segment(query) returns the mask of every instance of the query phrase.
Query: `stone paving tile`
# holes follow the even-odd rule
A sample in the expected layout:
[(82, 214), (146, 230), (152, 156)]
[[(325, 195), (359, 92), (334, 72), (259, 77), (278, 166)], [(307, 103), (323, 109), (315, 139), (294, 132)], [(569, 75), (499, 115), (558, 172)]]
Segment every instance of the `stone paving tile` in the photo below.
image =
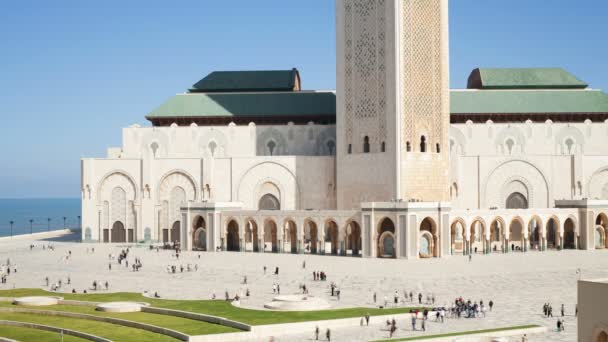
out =
[[(113, 263), (112, 271), (108, 271), (108, 254), (119, 254), (121, 247), (96, 244), (54, 242), (55, 251), (42, 251), (40, 241), (34, 242), (37, 246), (33, 251), (29, 251), (30, 240), (0, 241), (0, 264), (8, 258), (18, 266), (18, 273), (10, 276), (6, 285), (0, 285), (0, 289), (16, 287), (44, 287), (44, 277), (48, 276), (52, 282), (70, 277), (73, 285), (62, 290), (67, 291), (89, 289), (93, 280), (109, 281), (111, 291), (158, 291), (162, 297), (182, 299), (209, 299), (214, 292), (221, 299), (228, 290), (230, 295), (250, 289), (252, 297), (243, 300), (243, 306), (259, 309), (273, 298), (272, 283), (280, 283), (282, 294), (298, 293), (300, 284), (306, 284), (311, 294), (327, 299), (333, 307), (374, 306), (372, 296), (375, 291), (380, 302), (386, 296), (390, 303), (394, 292), (434, 293), (438, 304), (448, 304), (458, 296), (475, 301), (482, 299), (487, 303), (491, 298), (495, 303), (495, 309), (484, 319), (453, 319), (444, 324), (429, 322), (427, 334), (504, 327), (525, 324), (538, 324), (549, 327), (552, 331), (540, 336), (530, 336), (530, 341), (576, 341), (576, 321), (573, 316), (576, 299), (577, 269), (581, 269), (583, 278), (608, 278), (608, 250), (588, 251), (557, 251), (482, 255), (474, 256), (472, 262), (461, 256), (430, 260), (388, 260), (341, 257), (260, 253), (205, 253), (185, 252), (177, 259), (168, 251), (155, 252), (143, 247), (133, 248), (129, 256), (130, 261), (139, 256), (144, 266), (139, 273)], [(367, 328), (355, 327), (333, 331), (333, 341), (364, 341), (388, 337), (382, 326), (375, 324)], [(553, 332), (557, 318), (545, 319), (542, 314), (542, 304), (549, 301), (554, 307), (554, 315), (559, 315), (559, 307), (563, 302), (566, 307), (566, 331), (562, 333)], [(188, 265), (199, 265), (199, 271), (169, 274), (165, 270), (167, 265)], [(312, 338), (312, 333), (280, 337), (278, 341), (306, 341)], [(409, 330), (409, 322), (399, 322), (398, 337), (420, 334)], [(340, 302), (330, 296), (329, 284), (333, 280), (342, 290)], [(312, 270), (323, 270), (329, 275), (326, 282), (312, 281)], [(275, 266), (281, 267), (279, 276), (272, 275)], [(70, 260), (63, 260), (69, 250), (73, 252)], [(87, 253), (85, 249), (95, 247), (95, 254)], [(244, 275), (248, 277), (248, 285), (241, 284)], [(301, 268), (302, 260), (306, 260), (306, 270)], [(262, 270), (264, 265), (268, 266), (267, 275)]]

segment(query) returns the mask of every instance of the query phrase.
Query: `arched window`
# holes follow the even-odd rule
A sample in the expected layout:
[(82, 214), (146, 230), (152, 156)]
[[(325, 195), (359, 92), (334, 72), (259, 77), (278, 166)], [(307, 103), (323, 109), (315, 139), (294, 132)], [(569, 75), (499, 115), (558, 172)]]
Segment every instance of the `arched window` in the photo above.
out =
[(383, 141), (381, 144), (381, 152), (386, 152), (386, 143)]
[(426, 152), (426, 138), (425, 136), (421, 136), (420, 148), (420, 152)]
[(156, 159), (158, 148), (159, 150), (159, 145), (155, 142), (153, 143), (152, 143), (150, 147), (152, 151), (154, 159), (155, 157)]
[(352, 144), (349, 144), (348, 147), (347, 153), (350, 154), (352, 153)]
[(411, 145), (409, 141), (407, 141), (406, 144), (406, 150), (407, 152), (411, 152)]
[(522, 194), (518, 192), (515, 192), (510, 195), (509, 196), (506, 201), (506, 208), (509, 209), (528, 209), (528, 201), (526, 197)]
[(267, 145), (268, 149), (271, 156), (273, 155), (275, 147), (276, 147), (276, 143), (272, 140), (267, 143)]
[(280, 210), (280, 201), (274, 195), (270, 194), (266, 194), (260, 198), (258, 206), (259, 210)]
[(329, 155), (334, 155), (335, 147), (335, 142), (332, 140), (328, 140), (330, 141), (327, 141), (326, 145), (328, 149), (329, 153)]
[(218, 145), (214, 142), (216, 141), (212, 141), (210, 142), (209, 142), (208, 146), (211, 156), (214, 157), (217, 146)]
[(569, 138), (565, 141), (566, 149), (566, 154), (570, 155), (574, 154), (575, 150), (574, 145), (575, 145), (574, 141), (570, 138)]
[(367, 136), (364, 137), (363, 152), (365, 153), (369, 153), (370, 151), (369, 137)]
[(508, 139), (505, 144), (507, 148), (508, 154), (513, 154), (513, 149), (515, 145), (515, 144), (514, 140), (510, 139)]
[(438, 153), (442, 152), (440, 150), (440, 145), (438, 142), (436, 145), (436, 152)]

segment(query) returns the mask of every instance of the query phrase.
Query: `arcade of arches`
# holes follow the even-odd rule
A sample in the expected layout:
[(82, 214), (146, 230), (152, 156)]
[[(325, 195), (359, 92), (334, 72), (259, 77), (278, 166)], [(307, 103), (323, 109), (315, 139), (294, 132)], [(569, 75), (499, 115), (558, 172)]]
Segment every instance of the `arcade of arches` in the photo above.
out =
[[(446, 255), (462, 255), (538, 251), (570, 249), (608, 249), (608, 213), (595, 213), (594, 228), (587, 237), (581, 237), (579, 218), (572, 209), (556, 213), (549, 211), (534, 214), (531, 210), (519, 209), (504, 216), (460, 216), (458, 212), (452, 212), (452, 217), (445, 215), (442, 220), (447, 232), (444, 239), (436, 216), (410, 216), (410, 224), (417, 224), (414, 232), (404, 224), (406, 216), (392, 215), (375, 217), (372, 229), (365, 231), (355, 212), (348, 212), (349, 217), (306, 217), (306, 211), (281, 212), (267, 211), (247, 212), (225, 211), (226, 218), (222, 220), (216, 238), (218, 242), (214, 245), (207, 240), (214, 234), (209, 230), (209, 222), (203, 214), (192, 214), (187, 247), (193, 250), (220, 250), (227, 251), (331, 255), (388, 258), (434, 258)], [(108, 238), (114, 242), (129, 241), (130, 234), (120, 222), (116, 222), (112, 229), (107, 232)], [(165, 231), (165, 241), (184, 242), (180, 237), (180, 221), (175, 221), (170, 230)], [(363, 216), (364, 221), (370, 216)], [(399, 225), (395, 220), (399, 218)]]
[[(579, 249), (580, 241), (580, 234), (577, 219), (571, 215), (561, 220), (555, 216), (549, 216), (543, 219), (538, 214), (525, 219), (520, 216), (512, 217), (508, 220), (502, 217), (494, 217), (486, 229), (486, 222), (481, 218), (474, 218), (467, 227), (464, 219), (458, 217), (453, 219), (450, 228), (450, 254), (455, 255), (460, 254), (464, 255), (480, 253), (484, 254), (495, 253), (504, 253), (520, 251), (544, 251), (550, 249)], [(606, 241), (606, 229), (608, 222), (606, 214), (601, 214), (597, 216), (594, 240), (594, 248), (608, 248)]]

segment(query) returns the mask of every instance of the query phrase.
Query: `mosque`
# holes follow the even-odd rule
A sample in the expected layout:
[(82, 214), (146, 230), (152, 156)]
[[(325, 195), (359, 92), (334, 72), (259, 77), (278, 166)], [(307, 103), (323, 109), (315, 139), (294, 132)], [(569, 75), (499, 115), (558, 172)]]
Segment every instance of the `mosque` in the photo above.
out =
[(122, 147), (109, 148), (106, 158), (83, 158), (81, 164), (83, 241), (106, 243), (157, 242), (176, 243), (184, 250), (317, 254), (404, 259), (444, 257), (477, 253), (503, 253), (544, 251), (550, 249), (605, 249), (608, 245), (608, 95), (561, 68), (478, 68), (471, 71), (466, 89), (449, 89), (448, 0), (336, 0), (337, 18), (337, 91), (303, 90), (305, 78), (297, 69), (268, 71), (218, 71), (210, 73), (185, 92), (172, 97), (146, 115), (150, 127), (135, 125), (122, 129)]

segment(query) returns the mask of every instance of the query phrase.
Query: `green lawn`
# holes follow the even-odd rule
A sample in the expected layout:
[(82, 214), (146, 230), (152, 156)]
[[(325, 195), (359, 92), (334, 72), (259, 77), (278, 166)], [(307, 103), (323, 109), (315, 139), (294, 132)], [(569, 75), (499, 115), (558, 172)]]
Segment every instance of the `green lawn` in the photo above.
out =
[(30, 314), (16, 313), (8, 313), (0, 312), (0, 320), (8, 320), (33, 323), (47, 325), (55, 327), (74, 330), (102, 337), (116, 341), (154, 341), (158, 342), (165, 341), (178, 341), (171, 337), (138, 329), (130, 328), (118, 325), (81, 319)]
[[(57, 333), (34, 329), (18, 327), (14, 327), (0, 326), (0, 337), (2, 337), (24, 342), (29, 341), (61, 342), (62, 341), (60, 333)], [(71, 336), (64, 334), (63, 342), (83, 342), (87, 340), (76, 337)]]
[(430, 339), (458, 336), (477, 334), (486, 333), (498, 332), (503, 331), (525, 329), (535, 328), (540, 327), (537, 325), (526, 325), (522, 326), (517, 326), (502, 328), (491, 329), (471, 331), (451, 333), (442, 334), (434, 335), (430, 335), (411, 337), (398, 339), (380, 340), (374, 342), (385, 342), (406, 341), (410, 341)]
[(238, 308), (225, 301), (198, 300), (167, 300), (148, 298), (138, 293), (105, 293), (83, 294), (61, 294), (48, 292), (40, 289), (16, 289), (14, 290), (0, 290), (0, 297), (45, 296), (61, 296), (67, 299), (101, 302), (120, 301), (131, 301), (146, 302), (156, 307), (213, 315), (222, 317), (252, 325), (262, 325), (333, 319), (361, 317), (367, 313), (372, 316), (405, 313), (409, 312), (410, 308), (392, 308), (384, 309), (362, 308), (354, 308), (330, 310), (298, 312), (283, 312), (256, 310)]
[(94, 306), (57, 305), (41, 307), (16, 306), (8, 302), (0, 302), (0, 307), (17, 308), (28, 308), (38, 310), (58, 311), (78, 313), (123, 319), (148, 324), (170, 329), (190, 335), (218, 334), (222, 333), (239, 332), (240, 330), (216, 324), (173, 316), (155, 314), (151, 313), (138, 312), (132, 313), (109, 313), (97, 311)]

